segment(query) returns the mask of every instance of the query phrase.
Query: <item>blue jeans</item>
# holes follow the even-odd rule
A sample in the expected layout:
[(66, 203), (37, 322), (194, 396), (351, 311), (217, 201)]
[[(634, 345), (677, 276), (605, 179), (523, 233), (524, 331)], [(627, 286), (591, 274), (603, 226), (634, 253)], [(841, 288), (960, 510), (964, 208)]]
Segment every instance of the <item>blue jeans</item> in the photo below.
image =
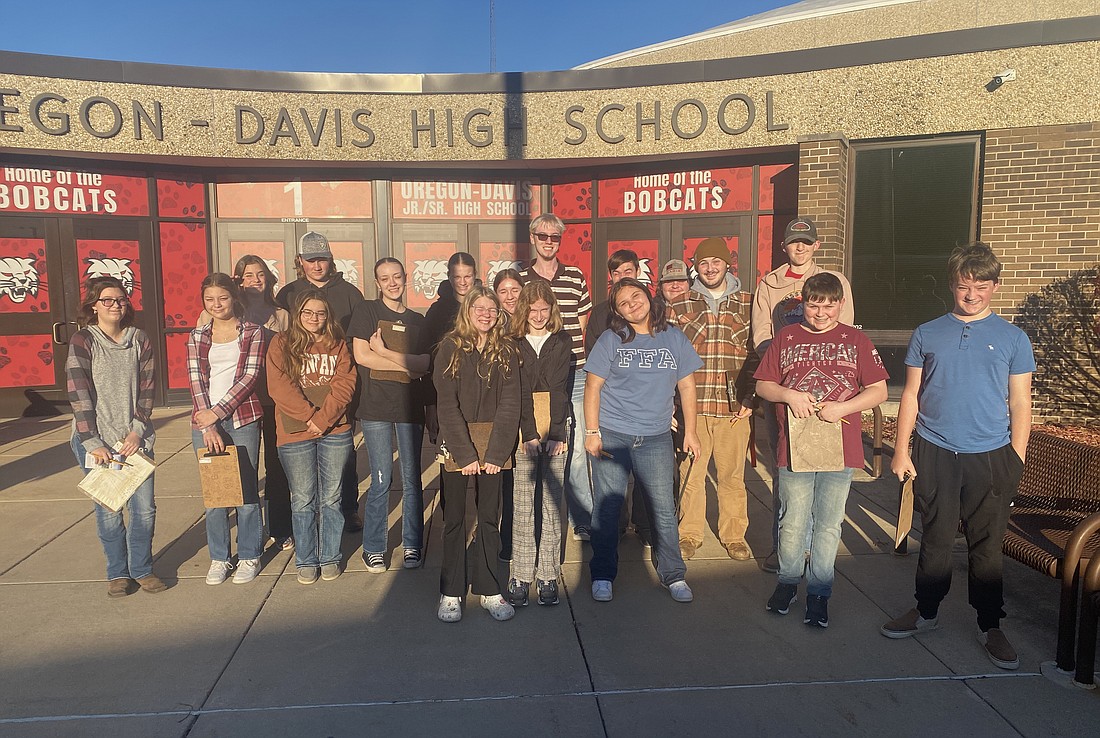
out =
[[(252, 502), (236, 507), (238, 557), (243, 560), (260, 558), (263, 551), (263, 532), (262, 514), (258, 498), (258, 463), (261, 422), (257, 421), (238, 428), (225, 427), (219, 423), (216, 427), (226, 445), (236, 445), (241, 462), (242, 486), (244, 501), (257, 500)], [(205, 514), (208, 548), (211, 560), (229, 562), (231, 558), (228, 508), (205, 508)], [(192, 429), (192, 444), (199, 457), (207, 451), (201, 431)]]
[(674, 496), (674, 478), (675, 472), (674, 449), (671, 433), (648, 436), (633, 436), (601, 428), (603, 449), (611, 458), (591, 458), (594, 487), (593, 527), (591, 534), (592, 557), (590, 565), (591, 579), (614, 581), (617, 573), (620, 510), (625, 499), (628, 477), (631, 471), (642, 488), (653, 526), (651, 533), (657, 561), (657, 572), (662, 583), (666, 586), (685, 579), (686, 567), (679, 549), (678, 527)]
[(586, 375), (583, 369), (573, 371), (571, 378), (572, 386), (571, 394), (572, 416), (567, 464), (565, 493), (570, 523), (575, 527), (592, 527), (594, 480), (590, 479), (584, 445), (584, 418), (583, 403)]
[[(107, 580), (132, 578), (139, 579), (152, 573), (152, 540), (154, 532), (156, 509), (154, 499), (154, 472), (138, 488), (125, 504), (129, 518), (129, 528), (125, 525), (122, 512), (113, 512), (97, 503), (95, 505), (97, 532), (107, 560)], [(81, 470), (85, 468), (85, 450), (74, 435), (69, 442)], [(152, 450), (145, 450), (146, 455), (153, 459)]]
[(371, 482), (367, 495), (364, 511), (363, 553), (385, 553), (390, 488), (393, 474), (394, 429), (396, 433), (403, 492), (402, 501), (402, 541), (404, 549), (422, 549), (424, 504), (421, 477), (421, 462), (424, 428), (420, 424), (379, 421), (360, 421), (371, 470)]
[[(779, 468), (778, 475), (780, 482), (779, 561), (779, 583), (797, 585), (806, 570), (808, 595), (831, 597), (834, 576), (834, 565), (840, 541), (841, 527), (854, 470), (849, 468), (841, 471), (827, 472), (792, 472), (786, 468)], [(809, 558), (807, 566), (805, 555), (807, 539), (809, 542)]]
[(295, 540), (295, 558), (297, 567), (313, 567), (341, 561), (340, 543), (344, 524), (343, 514), (340, 509), (341, 478), (347, 459), (353, 452), (353, 433), (349, 430), (328, 436), (289, 443), (279, 447), (279, 456), (287, 475), (290, 487), (293, 531)]

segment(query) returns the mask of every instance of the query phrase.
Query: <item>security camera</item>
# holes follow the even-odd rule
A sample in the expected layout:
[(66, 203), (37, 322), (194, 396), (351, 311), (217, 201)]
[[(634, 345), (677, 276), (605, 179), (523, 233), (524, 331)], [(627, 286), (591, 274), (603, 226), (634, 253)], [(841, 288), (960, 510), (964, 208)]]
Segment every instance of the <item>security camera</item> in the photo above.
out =
[(1016, 71), (1013, 69), (1007, 69), (995, 76), (985, 85), (985, 89), (989, 92), (993, 92), (1001, 87), (1004, 83), (1016, 80)]

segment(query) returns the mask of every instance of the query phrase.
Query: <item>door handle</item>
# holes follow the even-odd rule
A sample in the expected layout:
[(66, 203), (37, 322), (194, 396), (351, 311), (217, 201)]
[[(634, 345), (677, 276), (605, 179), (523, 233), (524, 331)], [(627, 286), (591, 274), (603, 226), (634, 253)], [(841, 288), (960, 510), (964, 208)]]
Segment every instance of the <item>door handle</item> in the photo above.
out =
[(72, 324), (76, 324), (71, 321), (60, 321), (52, 324), (52, 338), (55, 345), (67, 345), (68, 341), (62, 338), (62, 329), (66, 326)]

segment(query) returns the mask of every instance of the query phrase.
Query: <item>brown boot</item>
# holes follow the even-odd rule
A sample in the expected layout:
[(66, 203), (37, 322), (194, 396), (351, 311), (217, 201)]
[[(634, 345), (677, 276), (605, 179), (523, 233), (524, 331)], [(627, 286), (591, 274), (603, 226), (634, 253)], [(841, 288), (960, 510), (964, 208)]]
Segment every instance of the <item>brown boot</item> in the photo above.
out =
[(748, 560), (752, 558), (752, 552), (747, 543), (743, 541), (729, 543), (725, 545), (726, 550), (729, 557), (734, 560), (743, 561)]
[(131, 594), (131, 581), (128, 577), (109, 580), (107, 590), (108, 597), (113, 598), (119, 598)]
[(699, 546), (700, 545), (688, 539), (681, 539), (679, 542), (679, 546), (682, 557), (685, 561), (689, 560), (693, 558)]
[(165, 591), (168, 587), (163, 581), (154, 574), (151, 573), (136, 580), (142, 590), (146, 592), (155, 594)]

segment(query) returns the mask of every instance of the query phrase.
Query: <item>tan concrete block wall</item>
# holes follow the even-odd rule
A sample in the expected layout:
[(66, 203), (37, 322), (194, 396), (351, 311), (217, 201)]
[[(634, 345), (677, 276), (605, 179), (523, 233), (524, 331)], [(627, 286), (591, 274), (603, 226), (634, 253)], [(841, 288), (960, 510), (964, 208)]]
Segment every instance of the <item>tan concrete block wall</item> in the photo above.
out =
[(828, 269), (843, 271), (846, 249), (845, 241), (848, 181), (848, 162), (849, 146), (847, 140), (833, 139), (799, 143), (799, 162), (798, 213), (813, 219), (818, 227), (818, 234), (822, 245), (816, 257), (817, 261)]

